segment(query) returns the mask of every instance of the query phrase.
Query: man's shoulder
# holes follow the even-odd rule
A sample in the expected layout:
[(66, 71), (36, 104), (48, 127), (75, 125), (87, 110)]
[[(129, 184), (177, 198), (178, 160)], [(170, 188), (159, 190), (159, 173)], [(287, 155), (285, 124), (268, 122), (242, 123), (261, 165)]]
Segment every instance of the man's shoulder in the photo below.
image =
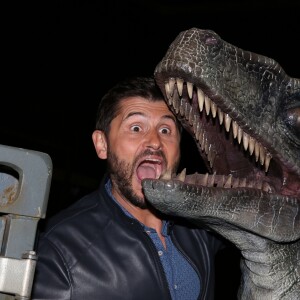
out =
[(104, 205), (105, 199), (109, 197), (105, 190), (105, 182), (106, 178), (103, 178), (99, 187), (95, 190), (83, 196), (79, 199), (64, 209), (58, 212), (49, 218), (45, 220), (45, 224), (43, 232), (49, 233), (57, 228), (62, 226), (66, 226), (75, 222), (79, 219), (84, 218), (89, 218), (90, 214), (100, 209), (103, 211), (102, 206)]
[(65, 235), (69, 233), (73, 235), (77, 228), (82, 230), (87, 227), (87, 224), (91, 224), (99, 219), (99, 212), (103, 212), (103, 198), (101, 197), (101, 193), (97, 190), (81, 198), (65, 209), (59, 212), (47, 220), (46, 219), (42, 235), (47, 237), (49, 239), (53, 239), (61, 234)]

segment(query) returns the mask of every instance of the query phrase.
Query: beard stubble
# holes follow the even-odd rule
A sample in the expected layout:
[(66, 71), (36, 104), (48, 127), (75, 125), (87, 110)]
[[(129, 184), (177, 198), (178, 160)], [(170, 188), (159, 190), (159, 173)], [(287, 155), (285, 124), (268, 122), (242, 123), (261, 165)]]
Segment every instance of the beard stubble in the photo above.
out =
[[(161, 156), (166, 166), (167, 165), (167, 161), (163, 151), (154, 151), (147, 149), (142, 153), (135, 158), (132, 164), (128, 163), (123, 160), (118, 159), (117, 155), (111, 151), (108, 151), (107, 160), (107, 168), (113, 182), (113, 185), (125, 199), (135, 206), (144, 209), (148, 208), (147, 202), (145, 200), (144, 196), (139, 196), (134, 192), (132, 184), (132, 178), (134, 174), (136, 162), (141, 158), (148, 155), (156, 155)], [(173, 167), (173, 171), (176, 171), (179, 162), (176, 162)]]

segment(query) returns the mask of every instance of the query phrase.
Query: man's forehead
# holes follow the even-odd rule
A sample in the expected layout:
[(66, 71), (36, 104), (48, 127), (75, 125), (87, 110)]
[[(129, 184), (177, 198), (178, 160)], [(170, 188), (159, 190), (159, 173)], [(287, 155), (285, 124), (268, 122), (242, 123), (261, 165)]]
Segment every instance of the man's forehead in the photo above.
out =
[(161, 100), (157, 100), (155, 101), (140, 97), (129, 97), (131, 98), (126, 98), (121, 101), (120, 103), (119, 110), (119, 114), (127, 115), (131, 115), (134, 113), (143, 115), (152, 114), (157, 115), (168, 116), (175, 120), (176, 119), (173, 113), (172, 113), (167, 105), (163, 99)]

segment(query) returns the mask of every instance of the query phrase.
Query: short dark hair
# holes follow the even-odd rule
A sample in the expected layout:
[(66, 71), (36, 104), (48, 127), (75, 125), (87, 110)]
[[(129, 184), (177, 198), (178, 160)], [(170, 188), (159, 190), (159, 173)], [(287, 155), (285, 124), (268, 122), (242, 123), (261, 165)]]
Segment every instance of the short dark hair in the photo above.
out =
[(99, 104), (97, 113), (96, 122), (96, 129), (103, 131), (108, 134), (110, 127), (111, 122), (117, 115), (120, 107), (120, 103), (124, 98), (135, 97), (142, 97), (151, 101), (165, 101), (162, 93), (158, 86), (157, 86), (153, 77), (131, 77), (133, 78), (128, 78), (118, 83), (107, 92), (102, 98)]

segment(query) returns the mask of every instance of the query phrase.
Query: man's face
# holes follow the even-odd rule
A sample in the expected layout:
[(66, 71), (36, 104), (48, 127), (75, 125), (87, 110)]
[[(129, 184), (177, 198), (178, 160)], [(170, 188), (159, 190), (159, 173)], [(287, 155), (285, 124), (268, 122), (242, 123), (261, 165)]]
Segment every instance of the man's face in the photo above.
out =
[(119, 114), (112, 120), (107, 142), (107, 156), (108, 170), (110, 173), (113, 186), (113, 193), (116, 191), (119, 196), (124, 197), (134, 205), (142, 208), (146, 207), (142, 190), (141, 181), (145, 178), (158, 178), (166, 172), (171, 173), (175, 172), (178, 166), (180, 157), (180, 134), (176, 125), (175, 117), (168, 108), (164, 101), (152, 102), (140, 97), (133, 97), (122, 101)]

